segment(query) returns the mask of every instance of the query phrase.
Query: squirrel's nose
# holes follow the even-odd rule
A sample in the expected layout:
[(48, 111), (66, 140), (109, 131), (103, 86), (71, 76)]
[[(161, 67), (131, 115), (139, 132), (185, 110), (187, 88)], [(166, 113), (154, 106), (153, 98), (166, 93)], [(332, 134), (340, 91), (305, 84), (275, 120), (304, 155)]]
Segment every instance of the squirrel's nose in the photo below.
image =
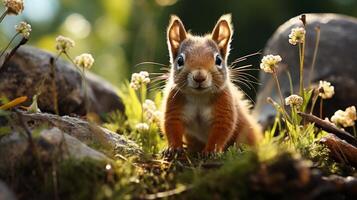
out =
[(201, 83), (205, 81), (207, 77), (208, 76), (206, 76), (202, 74), (198, 74), (194, 76), (193, 75), (193, 80), (198, 83)]

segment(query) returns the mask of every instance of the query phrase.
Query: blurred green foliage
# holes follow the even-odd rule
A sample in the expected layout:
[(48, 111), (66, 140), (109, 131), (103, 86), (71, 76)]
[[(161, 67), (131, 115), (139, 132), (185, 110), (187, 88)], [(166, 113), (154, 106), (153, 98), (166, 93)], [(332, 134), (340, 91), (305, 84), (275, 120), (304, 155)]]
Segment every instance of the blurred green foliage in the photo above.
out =
[[(235, 30), (230, 60), (263, 49), (266, 42), (277, 27), (290, 18), (302, 13), (315, 12), (334, 12), (357, 16), (357, 1), (349, 0), (267, 0), (263, 1), (253, 0), (190, 0), (67, 0), (25, 0), (25, 12), (19, 17), (9, 16), (1, 26), (2, 32), (0, 40), (3, 47), (15, 31), (13, 27), (19, 20), (25, 20), (32, 24), (33, 31), (29, 44), (54, 52), (55, 50), (55, 38), (59, 35), (71, 37), (76, 41), (76, 46), (70, 53), (73, 57), (83, 52), (92, 53), (96, 59), (93, 71), (118, 86), (134, 71), (145, 69), (151, 71), (158, 71), (159, 67), (148, 66), (139, 68), (133, 66), (144, 61), (155, 61), (161, 63), (168, 64), (168, 54), (165, 37), (166, 27), (171, 13), (180, 16), (187, 28), (193, 32), (202, 34), (211, 31), (217, 19), (224, 13), (232, 13)], [(257, 57), (249, 61), (257, 66), (259, 58)]]

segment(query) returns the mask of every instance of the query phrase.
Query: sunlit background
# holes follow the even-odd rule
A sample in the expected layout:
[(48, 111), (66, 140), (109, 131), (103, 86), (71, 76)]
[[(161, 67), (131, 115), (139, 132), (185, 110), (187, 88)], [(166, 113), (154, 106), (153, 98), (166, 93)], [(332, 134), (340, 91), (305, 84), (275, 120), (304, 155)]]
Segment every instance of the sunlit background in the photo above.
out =
[[(3, 47), (15, 33), (14, 25), (22, 20), (29, 22), (33, 29), (29, 44), (55, 53), (55, 38), (59, 35), (69, 36), (77, 42), (75, 48), (69, 51), (72, 56), (85, 52), (92, 53), (96, 60), (93, 71), (102, 76), (112, 83), (118, 86), (134, 71), (145, 70), (156, 71), (160, 69), (149, 66), (143, 68), (133, 67), (139, 63), (145, 61), (154, 61), (168, 65), (168, 54), (165, 37), (166, 28), (170, 14), (178, 14), (185, 24), (187, 29), (191, 29), (193, 33), (199, 33), (203, 34), (211, 30), (219, 16), (225, 13), (232, 13), (235, 30), (231, 59), (261, 50), (270, 36), (279, 25), (290, 18), (304, 12), (335, 12), (349, 15), (357, 16), (357, 1), (351, 0), (296, 0), (292, 1), (282, 0), (195, 0), (25, 0), (25, 10), (21, 17), (8, 16), (1, 26), (2, 33), (0, 39)], [(256, 66), (259, 58), (249, 61)]]

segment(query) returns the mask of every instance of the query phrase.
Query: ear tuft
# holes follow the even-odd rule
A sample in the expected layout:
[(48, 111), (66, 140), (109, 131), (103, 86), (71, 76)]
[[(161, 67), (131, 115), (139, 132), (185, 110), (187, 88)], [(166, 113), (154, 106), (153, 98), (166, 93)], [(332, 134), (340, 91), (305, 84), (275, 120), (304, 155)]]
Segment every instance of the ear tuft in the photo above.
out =
[(233, 27), (231, 23), (231, 14), (226, 14), (222, 16), (221, 16), (217, 23), (216, 23), (215, 27), (212, 32), (211, 36), (212, 40), (214, 40), (218, 46), (223, 57), (226, 58), (228, 53), (230, 49), (230, 44), (233, 33)]
[(167, 31), (167, 41), (169, 48), (171, 58), (173, 58), (177, 56), (178, 50), (182, 41), (186, 39), (187, 37), (187, 33), (183, 24), (180, 19), (180, 18), (175, 15), (172, 15), (170, 19), (170, 22)]

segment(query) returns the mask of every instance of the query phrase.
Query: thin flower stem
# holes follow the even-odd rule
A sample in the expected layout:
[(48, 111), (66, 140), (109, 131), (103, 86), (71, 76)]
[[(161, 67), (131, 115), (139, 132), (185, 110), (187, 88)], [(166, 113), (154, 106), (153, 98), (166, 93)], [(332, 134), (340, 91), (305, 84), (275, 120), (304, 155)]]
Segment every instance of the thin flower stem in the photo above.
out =
[(141, 122), (144, 123), (144, 115), (143, 104), (145, 99), (144, 94), (145, 90), (144, 92), (145, 88), (143, 87), (145, 87), (143, 83), (141, 83), (140, 92), (140, 96), (141, 112)]
[(320, 27), (316, 27), (315, 32), (316, 30), (316, 36), (315, 45), (314, 49), (312, 62), (310, 70), (309, 79), (309, 89), (311, 86), (311, 84), (314, 72), (315, 65), (318, 51), (319, 47), (320, 37), (321, 30), (320, 32)]
[(2, 57), (11, 44), (14, 40), (19, 34), (20, 33), (16, 33), (12, 38), (8, 44), (2, 51), (0, 55), (0, 59)]
[(83, 87), (84, 91), (84, 96), (85, 106), (86, 114), (88, 113), (89, 109), (89, 103), (87, 91), (87, 84), (85, 74), (85, 69), (83, 68), (81, 68), (74, 63), (74, 61), (66, 51), (63, 52), (63, 53), (72, 64), (73, 64), (80, 74), (82, 79), (82, 84), (84, 88)]
[(319, 115), (322, 120), (323, 108), (323, 100), (321, 97), (320, 102), (320, 111)]
[(67, 52), (63, 52), (64, 54), (67, 58), (76, 68), (81, 74), (83, 76), (81, 68), (80, 68), (75, 64), (73, 60)]
[(2, 22), (5, 17), (6, 17), (8, 13), (8, 9), (6, 9), (2, 14), (0, 17), (0, 24)]
[(304, 41), (301, 45), (299, 42), (299, 49), (300, 65), (300, 96), (304, 98), (305, 94), (304, 96), (304, 85), (303, 80), (304, 80), (303, 78), (304, 74), (303, 76), (304, 61), (305, 43)]
[(353, 128), (354, 137), (357, 138), (357, 136), (356, 125), (354, 125)]
[(89, 111), (89, 103), (88, 98), (87, 83), (85, 73), (85, 68), (82, 68), (82, 81), (84, 93), (84, 95), (85, 109), (86, 115), (87, 115)]
[(290, 74), (289, 70), (286, 70), (287, 75), (288, 77), (290, 88), (291, 95), (292, 94), (294, 94), (293, 85), (292, 79), (291, 76), (291, 72)]
[(284, 105), (284, 101), (281, 90), (279, 81), (276, 73), (273, 73), (273, 76), (277, 86), (278, 92), (279, 97), (282, 105)]
[(284, 98), (283, 98), (281, 90), (280, 85), (276, 72), (274, 72), (273, 75), (273, 77), (276, 83), (278, 91), (278, 93), (281, 103), (281, 107), (283, 114), (284, 115), (286, 119), (290, 121), (290, 119), (285, 109), (284, 102)]
[(292, 114), (291, 112), (292, 119), (295, 125), (296, 125), (300, 124), (298, 123), (297, 114), (297, 110), (296, 106), (293, 105), (291, 108), (291, 110)]
[(311, 111), (310, 109), (310, 114), (312, 114), (316, 103), (318, 98), (318, 95), (314, 95), (312, 102)]

